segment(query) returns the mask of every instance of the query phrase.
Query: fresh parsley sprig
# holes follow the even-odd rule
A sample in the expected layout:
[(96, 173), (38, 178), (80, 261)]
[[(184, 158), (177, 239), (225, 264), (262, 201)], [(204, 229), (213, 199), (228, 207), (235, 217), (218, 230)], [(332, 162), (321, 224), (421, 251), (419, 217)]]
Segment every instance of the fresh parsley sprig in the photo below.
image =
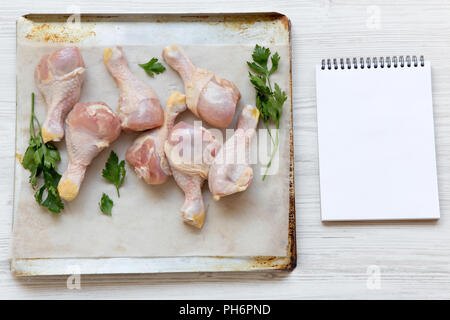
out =
[[(58, 193), (57, 188), (61, 176), (56, 169), (56, 163), (60, 161), (60, 155), (56, 147), (52, 144), (48, 142), (45, 144), (41, 134), (41, 127), (39, 121), (36, 116), (34, 111), (35, 97), (33, 92), (31, 98), (31, 112), (29, 132), (30, 134), (29, 145), (22, 160), (23, 167), (31, 172), (29, 180), (34, 190), (38, 184), (38, 179), (42, 173), (44, 183), (36, 192), (34, 196), (39, 205), (46, 207), (51, 213), (59, 213), (64, 209), (64, 205)], [(35, 123), (38, 128), (38, 133), (36, 132)], [(43, 200), (45, 194), (45, 200)]]
[(117, 154), (113, 151), (111, 151), (110, 155), (105, 165), (105, 167), (102, 171), (102, 176), (107, 180), (115, 185), (119, 198), (120, 196), (119, 187), (123, 184), (125, 177), (126, 173), (125, 166), (125, 162), (123, 159), (120, 163)]
[(112, 215), (111, 211), (114, 204), (114, 203), (109, 197), (107, 194), (103, 193), (99, 205), (100, 209), (104, 214), (112, 216), (110, 215)]
[(157, 58), (152, 58), (150, 61), (144, 64), (138, 64), (139, 66), (145, 70), (147, 74), (153, 77), (155, 73), (158, 74), (159, 74), (165, 71), (167, 69), (160, 63), (159, 63)]
[[(279, 85), (275, 83), (273, 88), (269, 78), (278, 68), (280, 57), (277, 52), (271, 56), (271, 52), (269, 48), (256, 45), (252, 55), (253, 62), (247, 62), (247, 64), (254, 73), (249, 72), (250, 81), (256, 89), (256, 108), (260, 111), (260, 115), (272, 141), (273, 147), (270, 159), (267, 165), (263, 178), (264, 181), (279, 144), (279, 130), (280, 120), (282, 113), (282, 108), (284, 103), (287, 99), (286, 93), (280, 89)], [(268, 124), (270, 120), (274, 122), (276, 126), (276, 136), (274, 138)], [(269, 56), (271, 61), (271, 67), (268, 66)]]

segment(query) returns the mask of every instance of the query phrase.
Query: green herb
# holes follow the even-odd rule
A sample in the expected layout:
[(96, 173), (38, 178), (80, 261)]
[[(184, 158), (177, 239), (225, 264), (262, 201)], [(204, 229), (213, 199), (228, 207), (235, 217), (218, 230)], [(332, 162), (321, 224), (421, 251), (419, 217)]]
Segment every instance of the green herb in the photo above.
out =
[(119, 163), (118, 157), (114, 151), (111, 151), (110, 155), (108, 159), (102, 172), (102, 176), (107, 180), (115, 185), (119, 198), (120, 196), (119, 187), (123, 184), (125, 177), (126, 173), (125, 166), (125, 161), (123, 160)]
[(99, 205), (100, 209), (103, 213), (108, 215), (112, 215), (111, 211), (114, 204), (107, 194), (103, 193)]
[(159, 74), (165, 71), (167, 69), (160, 63), (159, 63), (157, 58), (152, 58), (150, 61), (144, 64), (137, 64), (145, 70), (147, 74), (153, 77), (155, 73), (158, 74)]
[[(38, 179), (42, 173), (44, 183), (36, 192), (34, 196), (37, 202), (42, 206), (47, 208), (50, 212), (59, 213), (64, 209), (64, 205), (58, 193), (57, 188), (61, 176), (56, 169), (56, 164), (60, 159), (60, 155), (56, 147), (52, 144), (48, 142), (44, 143), (41, 133), (41, 126), (34, 112), (34, 93), (31, 94), (31, 113), (29, 133), (30, 133), (29, 145), (22, 160), (23, 167), (31, 172), (29, 180), (34, 190), (38, 185)], [(39, 131), (36, 133), (35, 123)], [(43, 200), (45, 194), (47, 197)]]
[[(277, 70), (280, 58), (277, 52), (270, 57), (271, 53), (270, 49), (256, 45), (252, 54), (253, 62), (247, 62), (248, 66), (254, 73), (249, 72), (250, 81), (256, 89), (256, 106), (260, 112), (261, 117), (271, 139), (273, 145), (273, 149), (263, 177), (264, 181), (279, 144), (279, 123), (282, 113), (282, 107), (287, 98), (286, 94), (275, 82), (274, 89), (270, 81), (270, 76)], [(270, 120), (274, 122), (276, 126), (276, 136), (274, 140), (268, 124)], [(268, 64), (269, 56), (271, 61), (271, 66), (269, 70)]]

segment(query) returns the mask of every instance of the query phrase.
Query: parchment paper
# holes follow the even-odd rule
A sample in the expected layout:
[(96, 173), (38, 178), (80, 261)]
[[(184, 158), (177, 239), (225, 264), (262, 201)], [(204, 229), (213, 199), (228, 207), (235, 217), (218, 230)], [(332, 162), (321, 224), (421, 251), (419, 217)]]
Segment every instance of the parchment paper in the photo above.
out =
[[(286, 256), (288, 235), (289, 193), (289, 139), (290, 99), (285, 102), (280, 127), (280, 160), (278, 174), (269, 176), (263, 183), (260, 163), (254, 166), (254, 179), (247, 191), (226, 197), (217, 202), (212, 199), (206, 183), (203, 188), (203, 196), (207, 212), (204, 226), (200, 231), (182, 222), (180, 211), (185, 196), (171, 177), (164, 185), (150, 186), (137, 177), (133, 169), (127, 164), (127, 174), (118, 199), (114, 186), (102, 178), (101, 171), (111, 150), (115, 151), (120, 159), (124, 159), (126, 150), (137, 134), (123, 134), (96, 158), (88, 169), (78, 197), (70, 203), (66, 202), (64, 211), (59, 215), (52, 214), (40, 207), (33, 198), (34, 191), (28, 182), (29, 172), (16, 161), (16, 183), (12, 254), (14, 258), (110, 257), (195, 256)], [(241, 45), (182, 46), (196, 65), (213, 71), (236, 84), (242, 95), (231, 128), (235, 127), (237, 118), (243, 105), (255, 103), (255, 92), (249, 81), (246, 61), (250, 59), (254, 45)], [(24, 154), (28, 143), (31, 91), (36, 93), (36, 112), (42, 124), (48, 109), (34, 84), (33, 72), (41, 56), (58, 48), (52, 45), (31, 42), (17, 44), (17, 154)], [(123, 46), (131, 70), (156, 90), (163, 106), (171, 93), (175, 91), (184, 92), (184, 86), (178, 75), (161, 58), (162, 45)], [(87, 77), (83, 87), (80, 102), (105, 101), (113, 110), (117, 110), (118, 91), (114, 82), (104, 66), (102, 57), (103, 47), (79, 46), (87, 68)], [(279, 69), (272, 77), (289, 96), (289, 65), (288, 46), (275, 45), (270, 48), (281, 55)], [(146, 62), (153, 57), (158, 57), (167, 68), (165, 72), (152, 79), (136, 64)], [(98, 205), (103, 191), (115, 201), (111, 217), (101, 213)], [(63, 157), (57, 171), (62, 173), (68, 164), (64, 141), (56, 144)], [(196, 119), (188, 110), (179, 120), (191, 121)], [(251, 144), (254, 152), (257, 142), (255, 138)], [(260, 121), (259, 128), (265, 128)]]

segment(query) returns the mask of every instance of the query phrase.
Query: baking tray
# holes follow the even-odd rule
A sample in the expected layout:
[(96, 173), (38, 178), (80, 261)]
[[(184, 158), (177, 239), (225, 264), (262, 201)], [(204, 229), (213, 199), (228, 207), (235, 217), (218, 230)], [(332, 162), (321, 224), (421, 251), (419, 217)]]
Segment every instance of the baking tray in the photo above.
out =
[[(74, 274), (73, 266), (76, 266), (77, 273), (87, 274), (149, 273), (172, 272), (244, 271), (261, 270), (293, 270), (296, 266), (297, 255), (296, 246), (293, 133), (292, 116), (292, 78), (291, 29), (289, 19), (283, 14), (272, 12), (265, 13), (231, 13), (221, 14), (217, 13), (161, 14), (82, 14), (80, 28), (67, 28), (64, 23), (70, 16), (66, 14), (28, 14), (17, 20), (17, 39), (23, 37), (38, 41), (65, 44), (90, 43), (95, 44), (98, 39), (95, 35), (105, 33), (104, 24), (136, 23), (136, 29), (140, 32), (153, 31), (173, 27), (185, 32), (173, 33), (172, 43), (186, 43), (186, 37), (195, 38), (196, 41), (204, 41), (200, 38), (214, 38), (216, 42), (223, 43), (243, 44), (249, 41), (260, 43), (267, 46), (277, 42), (287, 42), (289, 49), (289, 89), (288, 99), (290, 108), (289, 131), (290, 155), (289, 164), (289, 206), (288, 243), (285, 256), (224, 257), (220, 256), (152, 257), (88, 258), (11, 258), (11, 271), (17, 276), (52, 275)], [(31, 22), (34, 27), (30, 32), (24, 33), (24, 28), (18, 28), (22, 24)], [(16, 170), (20, 163), (16, 158)], [(13, 213), (16, 214), (16, 200)], [(164, 32), (159, 37), (165, 37)], [(158, 33), (151, 34), (157, 37)]]

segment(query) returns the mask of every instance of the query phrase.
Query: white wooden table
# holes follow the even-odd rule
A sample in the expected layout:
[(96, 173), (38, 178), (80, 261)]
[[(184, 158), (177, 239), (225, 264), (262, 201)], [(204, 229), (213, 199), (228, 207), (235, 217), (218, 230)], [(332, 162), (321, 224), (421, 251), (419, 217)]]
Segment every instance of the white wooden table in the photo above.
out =
[[(229, 0), (213, 3), (209, 1), (153, 1), (135, 0), (81, 1), (17, 0), (4, 2), (0, 9), (0, 119), (0, 298), (146, 298), (216, 298), (221, 299), (244, 298), (354, 298), (450, 298), (450, 40), (450, 2), (443, 0), (421, 0), (397, 1), (394, 6), (391, 1), (329, 0), (293, 1)], [(80, 290), (67, 290), (65, 277), (14, 278), (9, 271), (9, 251), (12, 215), (15, 120), (15, 19), (26, 13), (60, 13), (73, 12), (75, 4), (82, 12), (99, 13), (140, 12), (222, 12), (245, 11), (277, 11), (287, 14), (292, 21), (293, 45), (293, 90), (294, 114), (298, 265), (293, 273), (225, 273), (82, 276)], [(434, 111), (435, 116), (441, 212), (441, 219), (436, 222), (408, 222), (338, 223), (322, 224), (320, 220), (314, 66), (321, 58), (354, 56), (397, 55), (422, 54), (432, 62)], [(380, 273), (379, 284), (369, 273), (378, 269)]]

